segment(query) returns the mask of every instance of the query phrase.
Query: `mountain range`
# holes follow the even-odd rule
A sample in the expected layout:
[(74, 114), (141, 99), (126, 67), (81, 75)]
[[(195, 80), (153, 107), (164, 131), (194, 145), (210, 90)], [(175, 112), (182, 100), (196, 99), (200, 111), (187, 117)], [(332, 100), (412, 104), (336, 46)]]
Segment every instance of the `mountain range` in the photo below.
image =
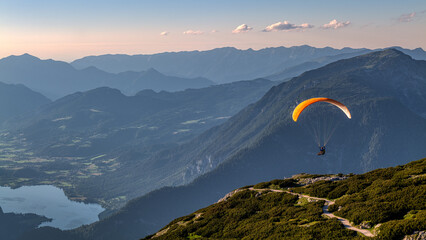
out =
[[(176, 52), (170, 52), (148, 55), (125, 55), (121, 54), (113, 55), (88, 56), (74, 61), (71, 64), (77, 69), (83, 69), (92, 66), (105, 71), (114, 73), (118, 73), (126, 71), (142, 71), (150, 68), (154, 68), (165, 74), (187, 78), (204, 77), (219, 83), (260, 78), (268, 78), (265, 76), (271, 76), (271, 80), (281, 80), (297, 76), (305, 71), (311, 70), (325, 65), (334, 61), (379, 50), (345, 48), (341, 49), (336, 49), (329, 47), (319, 48), (303, 45), (302, 46), (286, 47), (276, 47), (257, 50), (250, 49), (242, 50), (230, 47), (220, 48), (204, 51)], [(412, 50), (394, 47), (418, 60), (426, 60), (426, 52), (419, 48)]]
[(152, 68), (137, 72), (133, 71), (126, 71), (118, 74), (114, 74), (103, 71), (91, 66), (77, 71), (73, 66), (66, 62), (50, 60), (42, 60), (29, 54), (25, 54), (20, 56), (10, 56), (0, 60), (0, 80), (6, 83), (22, 84), (54, 100), (69, 94), (79, 91), (85, 91), (99, 87), (109, 87), (116, 88), (128, 95), (133, 95), (144, 89), (151, 89), (157, 91), (174, 91), (183, 90), (189, 88), (198, 88), (207, 87), (216, 83), (204, 78), (183, 78), (168, 76), (164, 75)]
[[(90, 56), (75, 60), (70, 64), (65, 62), (52, 60), (42, 60), (28, 54), (7, 57), (0, 60), (0, 80), (6, 83), (23, 84), (33, 90), (41, 93), (53, 100), (78, 91), (84, 91), (104, 86), (118, 89), (127, 95), (133, 95), (144, 89), (151, 89), (155, 91), (177, 91), (192, 88), (203, 88), (218, 83), (264, 78), (275, 81), (285, 81), (306, 71), (321, 67), (331, 62), (367, 53), (374, 51), (369, 49), (353, 49), (349, 48), (335, 49), (329, 47), (323, 48), (317, 48), (304, 45), (290, 48), (282, 47), (261, 49), (256, 51), (251, 49), (243, 50), (232, 48), (219, 48), (207, 51), (164, 53), (149, 55), (112, 55)], [(399, 50), (411, 56), (415, 59), (426, 59), (426, 53), (420, 48), (412, 50), (395, 47)]]
[[(272, 88), (258, 101), (242, 110), (223, 124), (210, 129), (191, 141), (176, 148), (157, 154), (143, 163), (126, 170), (127, 175), (147, 175), (153, 177), (167, 169), (174, 169), (174, 174), (169, 176), (162, 184), (167, 185), (188, 184), (180, 187), (165, 187), (130, 201), (118, 212), (100, 221), (63, 234), (84, 239), (136, 239), (154, 233), (173, 219), (190, 213), (215, 202), (229, 192), (238, 187), (277, 178), (287, 177), (299, 172), (322, 173), (334, 173), (365, 172), (373, 169), (401, 164), (424, 157), (426, 153), (426, 140), (424, 136), (426, 129), (426, 120), (424, 114), (426, 75), (426, 61), (415, 60), (395, 49), (389, 49), (331, 63), (321, 68), (306, 72), (299, 76)], [(317, 146), (303, 124), (293, 122), (290, 115), (297, 103), (305, 99), (318, 96), (326, 96), (343, 102), (351, 111), (352, 119), (347, 119), (337, 126), (334, 136), (327, 145), (327, 155), (320, 157), (316, 156)], [(155, 166), (155, 173), (144, 172), (147, 166)], [(111, 183), (105, 180), (106, 192)], [(39, 232), (50, 231), (45, 228)]]
[[(141, 138), (139, 144), (173, 142), (179, 142), (182, 136), (195, 136), (208, 129), (225, 121), (241, 109), (257, 100), (276, 83), (265, 79), (259, 79), (250, 81), (243, 81), (197, 89), (192, 89), (176, 92), (161, 92), (157, 93), (151, 90), (142, 90), (134, 96), (125, 96), (119, 90), (106, 87), (99, 88), (84, 92), (78, 92), (64, 97), (42, 107), (33, 116), (22, 119), (14, 119), (14, 127), (28, 139), (34, 147), (33, 151), (45, 153), (50, 156), (76, 156), (76, 153), (55, 153), (53, 149), (49, 147), (60, 139), (79, 137), (95, 139), (94, 135), (103, 135), (102, 139), (116, 140), (115, 144), (124, 143), (123, 141)], [(133, 137), (128, 136), (124, 139), (116, 139), (120, 135), (127, 135), (131, 132)], [(99, 154), (96, 151), (89, 154)]]
[[(256, 79), (212, 86), (205, 88), (173, 92), (155, 92), (151, 90), (142, 90), (134, 96), (125, 96), (119, 90), (106, 87), (99, 88), (84, 92), (77, 92), (40, 107), (31, 116), (17, 117), (6, 121), (9, 131), (1, 139), (9, 143), (19, 141), (18, 149), (24, 149), (31, 156), (36, 156), (49, 160), (44, 164), (31, 166), (31, 175), (23, 175), (34, 184), (40, 184), (49, 180), (56, 181), (52, 177), (52, 171), (60, 173), (59, 169), (70, 173), (66, 180), (70, 184), (62, 187), (69, 194), (83, 195), (91, 200), (104, 203), (119, 196), (123, 196), (118, 204), (108, 205), (107, 208), (116, 208), (126, 200), (140, 196), (168, 183), (160, 178), (167, 179), (174, 171), (173, 167), (156, 173), (157, 165), (146, 160), (164, 149), (171, 149), (192, 139), (210, 128), (221, 124), (246, 106), (255, 102), (277, 83), (263, 79)], [(147, 174), (127, 174), (128, 170), (145, 164), (143, 172)], [(88, 171), (87, 179), (80, 176), (83, 170), (89, 164), (95, 172)], [(3, 175), (20, 175), (13, 171), (8, 174), (4, 171)], [(70, 158), (76, 159), (72, 166)]]

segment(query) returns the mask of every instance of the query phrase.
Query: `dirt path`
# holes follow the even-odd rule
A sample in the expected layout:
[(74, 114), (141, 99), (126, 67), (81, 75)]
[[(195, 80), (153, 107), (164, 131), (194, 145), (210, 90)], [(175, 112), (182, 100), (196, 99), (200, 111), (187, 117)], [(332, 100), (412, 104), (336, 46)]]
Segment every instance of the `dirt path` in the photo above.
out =
[(310, 196), (297, 193), (291, 192), (285, 190), (269, 189), (255, 189), (252, 187), (248, 189), (254, 191), (265, 191), (267, 190), (275, 192), (283, 192), (287, 193), (301, 197), (308, 198), (308, 199), (321, 200), (325, 201), (323, 208), (323, 214), (328, 217), (331, 218), (336, 218), (343, 224), (345, 228), (355, 231), (356, 231), (368, 237), (374, 237), (374, 235), (370, 231), (366, 229), (362, 229), (355, 227), (350, 224), (349, 220), (335, 215), (331, 213), (327, 210), (329, 205), (331, 205), (335, 203), (335, 202), (324, 198), (312, 197)]

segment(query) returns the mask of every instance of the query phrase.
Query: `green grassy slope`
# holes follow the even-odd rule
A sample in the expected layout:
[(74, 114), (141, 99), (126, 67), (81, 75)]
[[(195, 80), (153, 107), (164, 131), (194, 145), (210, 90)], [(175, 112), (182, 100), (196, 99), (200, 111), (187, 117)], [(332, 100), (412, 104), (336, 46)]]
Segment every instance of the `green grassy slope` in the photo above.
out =
[[(399, 239), (414, 232), (426, 229), (426, 199), (426, 158), (401, 166), (375, 170), (364, 174), (343, 176), (311, 175), (297, 175), (290, 179), (266, 182), (255, 185), (254, 189), (277, 189), (288, 190), (322, 198), (337, 199), (329, 208), (334, 214), (348, 219), (356, 226), (362, 223), (369, 223), (376, 239)], [(361, 239), (366, 237), (354, 231), (348, 230), (336, 219), (327, 218), (322, 216), (322, 207), (325, 201), (308, 201), (290, 193), (266, 191), (260, 192), (245, 187), (235, 191), (232, 195), (224, 200), (186, 216), (174, 220), (155, 234), (144, 239), (267, 239)]]

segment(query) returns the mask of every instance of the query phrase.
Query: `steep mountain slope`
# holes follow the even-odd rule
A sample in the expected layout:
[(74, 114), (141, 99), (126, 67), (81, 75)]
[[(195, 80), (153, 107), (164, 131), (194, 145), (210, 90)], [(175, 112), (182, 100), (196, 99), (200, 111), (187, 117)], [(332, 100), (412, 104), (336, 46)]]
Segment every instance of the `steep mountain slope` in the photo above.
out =
[(51, 101), (44, 96), (38, 93), (33, 91), (22, 85), (7, 84), (0, 82), (0, 127), (7, 119), (11, 119), (20, 115), (34, 110), (43, 105), (47, 104)]
[[(267, 238), (282, 239), (360, 239), (363, 234), (374, 235), (376, 239), (400, 239), (405, 236), (426, 229), (426, 203), (423, 198), (426, 193), (426, 158), (406, 165), (392, 168), (380, 169), (360, 175), (338, 176), (327, 176), (303, 174), (282, 180), (274, 180), (235, 190), (213, 205), (199, 210), (187, 216), (176, 219), (170, 223), (161, 230), (147, 239), (186, 239), (192, 236), (201, 237), (205, 239), (241, 239), (245, 238), (254, 239), (263, 239)], [(325, 198), (331, 205), (327, 206), (328, 210), (341, 217), (349, 219), (362, 234), (346, 229), (336, 218), (330, 219), (322, 216), (324, 201), (320, 198)], [(299, 192), (304, 194), (297, 194), (293, 192)], [(302, 196), (318, 197), (310, 198)]]
[(77, 91), (85, 91), (94, 88), (106, 86), (116, 88), (124, 92), (125, 94), (132, 95), (143, 89), (148, 89), (174, 91), (183, 90), (189, 88), (198, 88), (205, 87), (215, 84), (211, 81), (204, 78), (197, 78), (189, 79), (167, 76), (160, 73), (153, 69), (149, 69), (143, 72), (126, 72), (119, 74), (114, 74), (105, 72), (93, 67), (89, 67), (81, 70), (77, 70), (69, 64), (64, 62), (51, 60), (42, 60), (27, 54), (19, 56), (10, 56), (0, 60), (0, 79), (8, 83), (21, 83), (36, 91), (38, 91), (53, 99), (59, 98)]
[[(416, 91), (426, 85), (426, 62), (414, 60), (398, 51), (390, 49), (336, 62), (319, 69), (304, 73), (300, 76), (273, 88), (257, 103), (249, 106), (220, 126), (214, 128), (201, 135), (188, 144), (162, 154), (132, 169), (127, 169), (127, 175), (151, 175), (143, 170), (150, 162), (158, 168), (150, 177), (156, 177), (163, 169), (174, 168), (175, 174), (166, 179), (168, 184), (183, 184), (202, 173), (208, 172), (187, 186), (161, 189), (129, 202), (124, 209), (111, 217), (80, 230), (91, 239), (137, 238), (155, 231), (174, 218), (190, 213), (215, 201), (228, 192), (238, 187), (274, 178), (280, 178), (300, 172), (325, 173), (330, 172), (359, 172), (408, 162), (426, 156), (426, 140), (424, 136), (426, 129), (426, 121), (410, 102), (412, 94), (414, 100), (423, 98), (426, 91)], [(301, 125), (291, 120), (291, 113), (298, 101), (315, 96), (325, 96), (338, 99), (347, 105), (351, 111), (353, 118), (340, 124), (333, 138), (328, 145), (328, 153), (323, 157), (315, 156), (316, 147), (310, 136), (306, 133)], [(401, 94), (402, 90), (411, 94)], [(416, 89), (411, 88), (415, 82)], [(105, 186), (110, 185), (107, 179)]]
[(297, 65), (310, 60), (325, 56), (347, 53), (359, 52), (358, 49), (345, 48), (340, 50), (328, 47), (324, 48), (316, 48), (304, 45), (300, 46), (287, 48), (285, 47), (267, 48), (256, 51), (251, 49), (245, 50), (241, 50), (231, 47), (219, 48), (207, 51), (199, 51), (162, 53), (150, 55), (112, 55), (90, 56), (76, 60), (70, 64), (78, 69), (82, 69), (90, 66), (94, 66), (105, 71), (116, 73), (130, 70), (135, 71), (145, 70), (149, 68), (154, 68), (164, 73), (176, 76), (189, 77), (204, 77), (220, 83), (240, 80), (253, 79), (273, 74), (285, 68)]

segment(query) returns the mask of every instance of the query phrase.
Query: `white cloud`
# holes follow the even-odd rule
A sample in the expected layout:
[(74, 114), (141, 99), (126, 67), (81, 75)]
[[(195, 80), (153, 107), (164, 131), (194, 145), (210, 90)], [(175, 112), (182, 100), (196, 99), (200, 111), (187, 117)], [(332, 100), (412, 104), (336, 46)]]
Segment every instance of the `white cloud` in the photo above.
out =
[(211, 31), (211, 33), (216, 33), (220, 31), (214, 29), (214, 30)]
[(170, 32), (164, 31), (159, 34), (162, 36), (167, 36), (169, 33)]
[(313, 28), (314, 26), (310, 24), (306, 23), (299, 25), (293, 24), (288, 22), (288, 21), (284, 21), (282, 22), (278, 22), (274, 24), (267, 26), (263, 31), (263, 32), (282, 31), (301, 30), (307, 29), (309, 28)]
[(204, 33), (205, 32), (200, 31), (196, 30), (198, 31), (190, 30), (186, 30), (188, 31), (184, 31), (183, 34), (188, 35), (200, 35)]
[(414, 18), (416, 16), (416, 12), (411, 12), (413, 13), (406, 14), (402, 14), (398, 19), (399, 22), (411, 22)]
[(328, 23), (323, 25), (322, 28), (325, 29), (336, 29), (345, 27), (349, 25), (350, 25), (350, 21), (343, 22), (339, 22), (335, 19), (333, 20), (332, 20)]
[(252, 30), (254, 28), (247, 26), (249, 25), (243, 24), (240, 25), (235, 29), (231, 32), (234, 33), (244, 33)]

